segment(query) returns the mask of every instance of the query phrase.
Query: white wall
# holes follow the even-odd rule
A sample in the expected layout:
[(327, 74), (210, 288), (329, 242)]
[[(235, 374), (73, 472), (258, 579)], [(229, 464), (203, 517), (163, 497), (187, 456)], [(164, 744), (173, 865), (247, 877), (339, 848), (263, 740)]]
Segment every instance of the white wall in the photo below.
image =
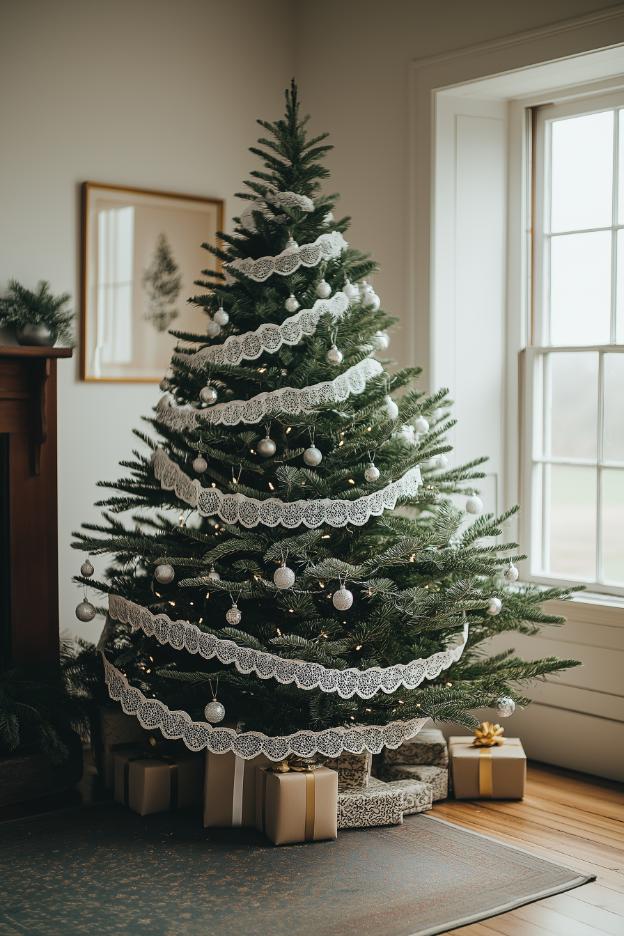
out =
[[(28, 285), (40, 278), (49, 279), (55, 291), (71, 291), (78, 307), (79, 273), (79, 183), (89, 180), (226, 198), (226, 216), (236, 213), (233, 195), (254, 163), (246, 148), (257, 138), (255, 118), (280, 116), (283, 90), (295, 70), (289, 0), (176, 0), (108, 0), (104, 3), (93, 0), (16, 0), (3, 6), (0, 51), (0, 287), (13, 275)], [(117, 477), (119, 460), (128, 456), (133, 443), (132, 430), (157, 399), (157, 387), (126, 384), (97, 385), (79, 382), (76, 361), (59, 361), (59, 562), (61, 626), (91, 639), (98, 637), (101, 623), (79, 626), (72, 612), (80, 596), (70, 578), (77, 570), (81, 555), (70, 548), (71, 534), (85, 520), (99, 517), (93, 503), (102, 493), (95, 481)]]

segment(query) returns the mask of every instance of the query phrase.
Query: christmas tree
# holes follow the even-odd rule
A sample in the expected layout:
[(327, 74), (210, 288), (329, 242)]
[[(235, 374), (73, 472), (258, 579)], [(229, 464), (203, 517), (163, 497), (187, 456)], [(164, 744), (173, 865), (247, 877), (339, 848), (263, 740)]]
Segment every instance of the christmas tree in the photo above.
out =
[(162, 232), (159, 236), (152, 261), (143, 276), (143, 284), (148, 297), (148, 308), (145, 315), (145, 319), (152, 322), (157, 331), (162, 332), (169, 328), (170, 323), (179, 315), (176, 304), (181, 288), (182, 280), (169, 243), (165, 235)]
[[(239, 197), (246, 202), (233, 234), (219, 233), (219, 246), (204, 245), (217, 262), (197, 284), (204, 291), (191, 301), (207, 312), (207, 334), (173, 333), (179, 340), (149, 432), (136, 432), (143, 445), (124, 465), (128, 477), (110, 484), (101, 524), (86, 524), (73, 545), (92, 554), (110, 554), (114, 558), (102, 581), (92, 583), (93, 566), (87, 559), (77, 580), (108, 594), (107, 622), (101, 642), (109, 694), (146, 727), (183, 740), (192, 750), (235, 751), (247, 757), (263, 751), (272, 757), (380, 750), (416, 733), (428, 717), (476, 724), (472, 709), (496, 705), (501, 715), (526, 702), (524, 683), (575, 664), (552, 658), (524, 662), (512, 650), (488, 656), (487, 640), (507, 630), (532, 635), (541, 625), (561, 622), (541, 609), (542, 602), (565, 592), (517, 585), (518, 546), (500, 539), (511, 510), (499, 517), (483, 513), (476, 486), (484, 459), (452, 466), (445, 435), (453, 424), (446, 390), (428, 393), (415, 388), (418, 368), (390, 371), (381, 361), (393, 320), (366, 279), (376, 270), (372, 259), (347, 244), (348, 218), (334, 218), (337, 196), (321, 193), (328, 135), (308, 136), (294, 84), (286, 94), (285, 118), (272, 122), (258, 121), (266, 133), (251, 151), (262, 161)], [(77, 608), (80, 618), (96, 611), (88, 600)]]

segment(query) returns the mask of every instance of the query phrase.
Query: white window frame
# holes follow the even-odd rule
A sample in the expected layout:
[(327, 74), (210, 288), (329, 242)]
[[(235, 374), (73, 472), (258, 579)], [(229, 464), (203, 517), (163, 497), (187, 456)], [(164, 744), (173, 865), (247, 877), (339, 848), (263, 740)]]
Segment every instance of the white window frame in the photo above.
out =
[[(521, 505), (520, 527), (521, 539), (529, 549), (529, 558), (523, 570), (524, 580), (550, 585), (583, 583), (594, 593), (618, 596), (624, 595), (624, 588), (604, 580), (601, 544), (602, 514), (602, 476), (604, 469), (614, 468), (624, 471), (624, 463), (604, 460), (603, 449), (604, 381), (604, 355), (624, 352), (621, 332), (624, 324), (617, 321), (617, 285), (618, 269), (617, 232), (624, 229), (618, 218), (619, 121), (623, 119), (617, 108), (624, 108), (624, 90), (619, 89), (604, 95), (587, 95), (556, 104), (548, 104), (526, 111), (533, 118), (525, 123), (531, 144), (526, 166), (527, 214), (532, 235), (526, 265), (526, 294), (527, 348), (521, 354), (520, 371), (523, 387), (520, 445)], [(610, 344), (563, 346), (549, 344), (549, 244), (551, 239), (549, 218), (544, 215), (550, 203), (548, 178), (544, 171), (550, 164), (548, 124), (551, 120), (614, 109), (614, 176), (611, 224), (581, 232), (604, 230), (611, 233), (611, 289)], [(596, 468), (596, 580), (578, 579), (543, 572), (542, 561), (548, 536), (546, 503), (539, 488), (548, 485), (548, 471), (541, 472), (544, 464), (586, 465)], [(543, 441), (548, 413), (539, 405), (548, 373), (548, 355), (553, 352), (598, 353), (598, 445), (596, 459), (543, 457)], [(556, 237), (565, 235), (579, 232), (557, 232)]]

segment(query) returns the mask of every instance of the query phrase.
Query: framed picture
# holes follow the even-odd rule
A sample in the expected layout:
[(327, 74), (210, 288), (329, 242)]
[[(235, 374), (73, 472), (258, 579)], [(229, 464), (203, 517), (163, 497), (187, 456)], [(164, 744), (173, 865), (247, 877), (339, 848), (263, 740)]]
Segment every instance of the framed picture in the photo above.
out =
[(205, 242), (215, 243), (217, 231), (223, 228), (224, 204), (222, 200), (85, 182), (82, 187), (82, 293), (81, 378), (88, 381), (159, 382), (166, 372), (175, 342), (168, 329), (192, 332), (205, 332), (206, 314), (186, 301), (201, 290), (193, 284), (204, 269), (218, 263), (200, 245)]

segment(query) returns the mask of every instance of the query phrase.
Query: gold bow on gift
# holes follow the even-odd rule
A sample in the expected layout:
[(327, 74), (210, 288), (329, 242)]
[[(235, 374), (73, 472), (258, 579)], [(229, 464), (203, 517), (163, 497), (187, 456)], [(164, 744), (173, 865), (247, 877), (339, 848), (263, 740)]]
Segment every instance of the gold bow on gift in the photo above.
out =
[(477, 747), (491, 747), (503, 744), (504, 740), (503, 736), (504, 728), (497, 724), (486, 721), (480, 724), (474, 731), (475, 737), (472, 744)]

